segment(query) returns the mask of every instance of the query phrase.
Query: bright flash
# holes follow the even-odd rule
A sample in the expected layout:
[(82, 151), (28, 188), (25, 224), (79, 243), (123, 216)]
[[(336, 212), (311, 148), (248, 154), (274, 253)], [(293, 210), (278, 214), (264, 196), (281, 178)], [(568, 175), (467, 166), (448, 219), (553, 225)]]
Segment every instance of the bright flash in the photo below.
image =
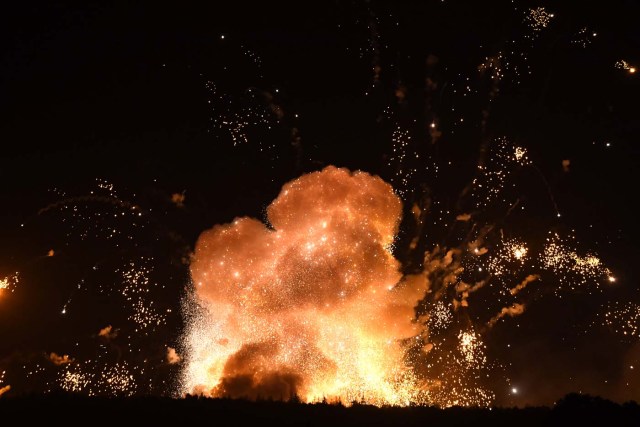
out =
[(514, 249), (513, 253), (514, 257), (518, 260), (520, 260), (525, 256), (527, 252), (527, 248), (524, 246), (516, 246)]

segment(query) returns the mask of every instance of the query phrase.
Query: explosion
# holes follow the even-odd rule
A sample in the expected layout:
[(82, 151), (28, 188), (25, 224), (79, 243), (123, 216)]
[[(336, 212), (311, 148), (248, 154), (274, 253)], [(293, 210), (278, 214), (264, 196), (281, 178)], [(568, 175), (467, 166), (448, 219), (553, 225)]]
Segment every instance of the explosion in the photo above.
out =
[[(557, 33), (569, 23), (543, 7), (508, 10), (517, 20), (505, 40), (487, 39), (456, 69), (448, 53), (439, 58), (429, 52), (445, 52), (456, 44), (406, 43), (403, 20), (367, 5), (365, 18), (339, 29), (357, 44), (346, 49), (371, 62), (368, 90), (338, 73), (351, 90), (335, 84), (341, 103), (326, 102), (338, 112), (352, 101), (372, 106), (348, 121), (331, 123), (332, 115), (317, 114), (315, 102), (286, 102), (296, 93), (256, 75), (240, 73), (244, 56), (260, 69), (259, 55), (226, 36), (216, 67), (197, 69), (209, 114), (206, 127), (216, 145), (216, 178), (240, 183), (258, 176), (273, 183), (282, 176), (271, 171), (306, 168), (337, 161), (349, 163), (349, 156), (334, 158), (331, 143), (321, 146), (308, 137), (319, 123), (330, 132), (346, 124), (364, 135), (351, 148), (364, 158), (383, 177), (330, 166), (288, 182), (266, 210), (264, 221), (245, 216), (203, 232), (194, 249), (191, 231), (204, 229), (201, 202), (212, 195), (199, 178), (200, 156), (184, 150), (188, 173), (183, 183), (159, 180), (152, 164), (153, 183), (122, 190), (109, 180), (98, 178), (88, 188), (80, 182), (47, 190), (55, 197), (21, 223), (16, 255), (8, 258), (21, 272), (0, 274), (0, 307), (10, 355), (0, 354), (0, 393), (21, 394), (37, 383), (46, 392), (60, 390), (94, 396), (178, 395), (193, 394), (220, 397), (397, 405), (476, 406), (527, 404), (549, 397), (531, 379), (556, 360), (529, 367), (526, 360), (537, 362), (538, 355), (522, 344), (530, 331), (539, 338), (550, 323), (555, 331), (541, 345), (551, 346), (563, 334), (560, 352), (581, 350), (571, 335), (580, 324), (555, 326), (573, 311), (559, 302), (542, 306), (569, 293), (591, 294), (624, 285), (624, 275), (617, 279), (602, 258), (579, 242), (567, 223), (581, 203), (555, 203), (554, 188), (569, 181), (547, 180), (548, 167), (539, 168), (533, 160), (544, 156), (576, 184), (585, 178), (586, 160), (610, 161), (599, 152), (573, 153), (571, 143), (536, 151), (534, 134), (519, 131), (530, 118), (526, 100), (540, 107), (541, 126), (558, 122), (555, 107), (547, 114), (552, 91), (577, 79), (535, 82), (538, 58), (566, 42), (585, 48), (597, 34), (582, 25), (568, 35)], [(640, 336), (640, 307), (634, 297), (605, 303), (590, 329), (603, 326), (627, 346)], [(619, 157), (618, 138), (605, 125), (591, 147)], [(557, 390), (587, 390), (583, 383), (593, 372), (576, 365), (581, 374), (557, 380)], [(22, 336), (42, 336), (22, 327), (46, 330), (48, 344), (32, 355)], [(566, 106), (567, 132), (582, 123), (573, 107)], [(176, 343), (176, 331), (182, 324), (173, 313), (181, 301), (187, 327)], [(25, 308), (43, 319), (14, 327)], [(637, 67), (621, 58), (614, 67), (633, 75)], [(243, 188), (229, 186), (229, 193), (215, 193), (214, 198), (236, 197)], [(249, 176), (238, 165), (261, 166)], [(362, 38), (356, 26), (366, 24), (370, 36)], [(220, 164), (236, 158), (242, 162), (219, 169)], [(29, 298), (34, 289), (44, 298)]]
[[(215, 397), (320, 400), (406, 406), (410, 404), (488, 406), (495, 400), (495, 393), (484, 383), (502, 368), (488, 359), (482, 336), (506, 318), (520, 316), (526, 311), (529, 286), (548, 274), (555, 295), (613, 276), (595, 255), (580, 255), (556, 233), (537, 249), (516, 238), (507, 238), (493, 226), (478, 227), (475, 221), (457, 221), (461, 228), (472, 227), (466, 238), (448, 246), (428, 245), (418, 266), (409, 269), (391, 253), (402, 216), (402, 203), (391, 186), (378, 177), (331, 166), (289, 182), (267, 209), (267, 223), (244, 217), (201, 233), (190, 268), (195, 291), (185, 304), (188, 326), (183, 338), (184, 367), (181, 391)], [(419, 224), (422, 210), (414, 207), (412, 212)], [(471, 315), (469, 299), (479, 300)], [(503, 153), (507, 147), (502, 139), (497, 146)], [(480, 188), (483, 179), (473, 181)], [(415, 237), (409, 248), (416, 249)], [(486, 191), (496, 192), (494, 185)]]
[(199, 237), (191, 267), (197, 301), (204, 309), (191, 326), (184, 341), (188, 356), (182, 391), (202, 393), (209, 396), (287, 399), (295, 395), (305, 401), (336, 400), (347, 402), (361, 400), (375, 404), (406, 405), (423, 399), (416, 377), (406, 362), (403, 341), (419, 335), (421, 323), (415, 320), (414, 308), (426, 291), (426, 280), (419, 286), (401, 283), (400, 265), (391, 251), (401, 217), (402, 204), (392, 188), (378, 176), (331, 167), (305, 175), (285, 185), (279, 195), (267, 209), (267, 225), (251, 218), (238, 218), (230, 224), (216, 226)]

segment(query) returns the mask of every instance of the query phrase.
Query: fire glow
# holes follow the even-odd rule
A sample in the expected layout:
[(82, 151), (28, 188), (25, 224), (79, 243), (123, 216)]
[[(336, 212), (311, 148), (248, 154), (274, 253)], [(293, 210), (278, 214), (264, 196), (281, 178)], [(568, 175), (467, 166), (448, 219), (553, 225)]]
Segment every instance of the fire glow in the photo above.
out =
[(414, 307), (427, 289), (401, 284), (400, 264), (390, 251), (398, 229), (402, 206), (392, 187), (379, 178), (365, 173), (329, 167), (321, 171), (305, 175), (285, 185), (280, 194), (266, 210), (270, 227), (253, 218), (241, 218), (203, 233), (197, 244), (191, 270), (199, 304), (204, 308), (187, 333), (184, 345), (188, 353), (183, 390), (217, 396), (288, 399), (295, 394), (304, 401), (335, 400), (346, 402), (362, 400), (375, 404), (407, 405), (422, 399), (413, 372), (406, 364), (402, 340), (419, 335), (419, 322), (415, 321)]
[[(267, 225), (253, 218), (237, 218), (231, 224), (217, 225), (200, 235), (190, 267), (195, 292), (184, 303), (187, 325), (181, 348), (185, 358), (180, 392), (219, 397), (286, 400), (295, 396), (305, 402), (332, 401), (404, 406), (409, 404), (487, 406), (495, 400), (495, 393), (482, 382), (496, 368), (486, 355), (483, 334), (505, 319), (522, 315), (527, 307), (527, 287), (549, 274), (555, 295), (605, 281), (612, 274), (595, 255), (581, 256), (556, 234), (535, 251), (519, 239), (473, 235), (449, 249), (437, 245), (426, 251), (419, 271), (403, 276), (400, 262), (391, 252), (402, 215), (402, 203), (391, 187), (379, 177), (330, 166), (287, 183), (267, 210)], [(472, 320), (468, 314), (469, 300), (475, 297), (493, 313), (489, 318)], [(496, 242), (492, 250), (482, 247), (483, 239)]]

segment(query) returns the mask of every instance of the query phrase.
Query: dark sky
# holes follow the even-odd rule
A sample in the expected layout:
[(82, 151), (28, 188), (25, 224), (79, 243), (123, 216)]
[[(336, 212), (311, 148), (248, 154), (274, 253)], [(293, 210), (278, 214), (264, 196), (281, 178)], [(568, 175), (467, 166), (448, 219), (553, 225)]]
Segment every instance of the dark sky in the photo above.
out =
[[(286, 181), (331, 164), (376, 174), (401, 188), (399, 167), (394, 155), (393, 131), (400, 128), (410, 136), (408, 168), (415, 170), (402, 192), (406, 215), (395, 251), (407, 271), (417, 267), (408, 247), (414, 233), (409, 212), (412, 205), (437, 200), (420, 240), (423, 249), (451, 244), (452, 232), (441, 224), (471, 209), (463, 189), (477, 176), (478, 162), (492, 163), (494, 141), (501, 137), (525, 149), (534, 166), (511, 173), (505, 195), (527, 211), (508, 217), (508, 206), (494, 205), (473, 214), (479, 225), (491, 224), (508, 234), (538, 243), (550, 231), (577, 236), (575, 246), (582, 254), (595, 252), (616, 277), (614, 285), (591, 284), (557, 295), (556, 277), (543, 278), (545, 289), (529, 296), (526, 313), (490, 330), (484, 338), (500, 379), (491, 384), (499, 404), (548, 404), (569, 391), (582, 391), (618, 400), (640, 399), (639, 290), (636, 264), (638, 235), (634, 207), (637, 201), (640, 74), (615, 66), (621, 59), (640, 68), (639, 6), (635, 1), (593, 2), (454, 2), (449, 0), (392, 4), (386, 2), (246, 3), (197, 5), (145, 3), (131, 5), (44, 3), (15, 4), (0, 13), (0, 200), (4, 200), (0, 228), (0, 279), (7, 277), (12, 289), (0, 295), (0, 374), (0, 386), (11, 384), (13, 393), (59, 389), (64, 368), (49, 361), (50, 353), (67, 354), (96, 376), (113, 366), (135, 371), (138, 393), (171, 394), (179, 377), (180, 367), (163, 362), (167, 346), (176, 347), (186, 319), (181, 315), (181, 300), (190, 287), (187, 260), (201, 231), (243, 215), (264, 218), (264, 210)], [(164, 318), (156, 327), (132, 321), (133, 303), (152, 304)], [(627, 331), (603, 321), (610, 307), (624, 307)], [(128, 269), (145, 272), (147, 293), (132, 291)], [(553, 15), (546, 26), (536, 26), (529, 11), (542, 6)], [(500, 59), (499, 80), (479, 68), (490, 57)], [(109, 324), (119, 330), (117, 338), (99, 337), (98, 332)], [(430, 123), (442, 134), (434, 138)]]

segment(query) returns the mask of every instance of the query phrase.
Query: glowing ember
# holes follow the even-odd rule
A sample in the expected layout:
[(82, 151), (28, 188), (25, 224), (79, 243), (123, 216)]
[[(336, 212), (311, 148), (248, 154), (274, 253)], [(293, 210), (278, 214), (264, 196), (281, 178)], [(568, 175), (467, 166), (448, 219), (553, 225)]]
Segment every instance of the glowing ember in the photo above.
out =
[(479, 336), (472, 331), (461, 331), (458, 336), (460, 353), (463, 355), (462, 362), (468, 365), (484, 364), (486, 362), (486, 358), (483, 353), (482, 348), (482, 344), (479, 338)]
[(527, 248), (523, 246), (518, 246), (513, 249), (513, 254), (516, 259), (521, 260), (525, 255), (527, 251)]
[(538, 7), (529, 9), (526, 21), (530, 28), (535, 32), (539, 32), (548, 26), (552, 18), (554, 18), (554, 14), (549, 12), (543, 7)]
[(634, 74), (636, 71), (636, 67), (631, 65), (626, 61), (625, 60), (621, 60), (617, 62), (616, 61), (615, 67), (619, 69), (627, 70), (630, 74)]
[(438, 330), (446, 328), (452, 322), (453, 318), (451, 311), (442, 301), (438, 301), (430, 312), (428, 326), (433, 330)]
[(640, 305), (633, 302), (617, 302), (609, 304), (602, 317), (604, 324), (620, 335), (628, 337), (632, 339), (635, 338), (640, 337)]
[(15, 288), (15, 283), (16, 285), (19, 281), (19, 273), (16, 272), (14, 275), (10, 276), (0, 279), (0, 294), (1, 296), (3, 292), (12, 292)]
[[(582, 256), (557, 234), (553, 234), (547, 240), (542, 257), (543, 266), (554, 272), (562, 280), (561, 284), (567, 285), (570, 289), (574, 289), (581, 285), (596, 282), (605, 278), (611, 283), (612, 273), (608, 268), (603, 265), (598, 257), (592, 254), (587, 254)], [(562, 290), (559, 286), (557, 290)]]
[(4, 394), (10, 391), (11, 387), (10, 385), (6, 385), (3, 383), (6, 372), (6, 371), (2, 371), (0, 374), (0, 397)]
[(86, 393), (90, 396), (131, 396), (137, 391), (137, 385), (134, 376), (134, 372), (126, 362), (117, 363), (113, 365), (109, 366), (102, 363), (96, 363), (96, 366), (100, 366), (100, 369), (95, 369), (92, 361), (87, 361), (86, 363), (74, 362), (67, 364), (65, 369), (60, 374), (59, 382), (62, 389), (69, 392), (77, 393), (82, 392)]

